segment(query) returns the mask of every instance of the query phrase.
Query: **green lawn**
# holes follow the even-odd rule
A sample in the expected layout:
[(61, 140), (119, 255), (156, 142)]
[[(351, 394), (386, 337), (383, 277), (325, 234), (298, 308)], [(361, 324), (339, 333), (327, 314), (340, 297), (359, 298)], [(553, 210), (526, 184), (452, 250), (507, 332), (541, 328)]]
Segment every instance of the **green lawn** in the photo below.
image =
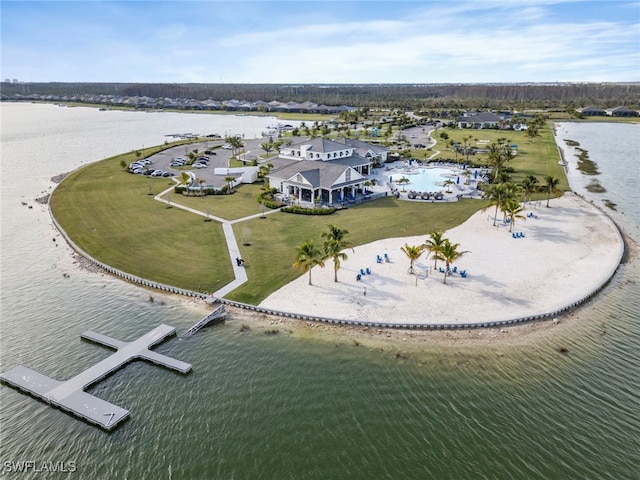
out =
[(483, 201), (467, 199), (459, 202), (446, 204), (409, 202), (396, 199), (392, 196), (337, 212), (329, 216), (313, 216), (278, 213), (234, 225), (234, 231), (246, 263), (246, 269), (249, 281), (230, 294), (228, 298), (252, 304), (258, 303), (275, 290), (296, 278), (301, 272), (292, 268), (295, 258), (296, 246), (309, 239), (321, 247), (323, 240), (320, 234), (327, 230), (328, 223), (350, 231), (348, 239), (356, 246), (385, 238), (424, 235), (425, 241), (430, 232), (437, 230), (444, 231), (462, 223), (478, 210), (487, 204)]
[[(197, 215), (154, 201), (152, 196), (174, 184), (170, 179), (145, 177), (126, 173), (120, 165), (122, 159), (128, 164), (137, 156), (132, 152), (89, 165), (73, 173), (54, 190), (50, 203), (54, 216), (74, 241), (86, 252), (101, 261), (126, 272), (155, 281), (195, 291), (213, 292), (233, 280), (233, 272), (221, 225)], [(277, 213), (234, 224), (233, 228), (244, 259), (249, 282), (232, 292), (228, 298), (255, 304), (299, 275), (291, 266), (294, 262), (296, 246), (309, 239), (322, 245), (321, 235), (330, 223), (350, 231), (349, 239), (356, 246), (384, 238), (422, 235), (426, 238), (431, 231), (452, 229), (487, 204), (483, 201), (469, 200), (445, 204), (400, 201), (391, 196), (338, 212), (329, 216), (312, 216)], [(561, 179), (560, 190), (566, 189), (567, 184), (550, 127), (545, 127), (539, 136), (529, 143), (524, 134), (473, 130), (447, 130), (454, 139), (471, 134), (475, 137), (493, 139), (493, 135), (505, 136), (520, 146), (519, 155), (511, 162), (516, 182), (530, 172), (542, 179), (547, 173)], [(227, 220), (233, 220), (262, 212), (256, 200), (261, 184), (239, 186), (235, 194), (203, 197), (186, 197), (172, 193), (170, 199), (173, 204), (179, 203)], [(145, 154), (149, 155), (165, 147), (145, 148)]]

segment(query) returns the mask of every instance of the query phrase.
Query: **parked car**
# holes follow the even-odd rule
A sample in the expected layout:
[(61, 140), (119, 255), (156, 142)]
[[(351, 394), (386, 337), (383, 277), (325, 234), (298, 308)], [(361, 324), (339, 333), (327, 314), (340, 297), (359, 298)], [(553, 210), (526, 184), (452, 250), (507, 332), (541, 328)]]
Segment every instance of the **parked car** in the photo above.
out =
[(226, 149), (229, 150), (233, 148), (230, 144), (225, 144), (221, 146), (222, 149)]
[(137, 168), (139, 169), (135, 169), (131, 172), (134, 174), (138, 174), (142, 175), (144, 172), (145, 171), (141, 168)]
[(204, 153), (208, 155), (216, 155), (216, 152), (211, 150), (205, 150), (205, 152)]
[(162, 176), (164, 172), (161, 170), (154, 170), (151, 174), (151, 176), (156, 176), (154, 177)]
[(196, 162), (191, 166), (194, 168), (200, 169), (201, 168), (206, 168), (206, 164)]
[(129, 165), (129, 170), (133, 171), (134, 170), (140, 168), (144, 168), (144, 164), (134, 162)]
[(170, 166), (179, 167), (186, 165), (184, 161), (179, 161), (175, 160), (170, 163)]
[(166, 171), (168, 172), (163, 172), (162, 176), (165, 177), (175, 176), (174, 175), (174, 174), (175, 173), (171, 172)]

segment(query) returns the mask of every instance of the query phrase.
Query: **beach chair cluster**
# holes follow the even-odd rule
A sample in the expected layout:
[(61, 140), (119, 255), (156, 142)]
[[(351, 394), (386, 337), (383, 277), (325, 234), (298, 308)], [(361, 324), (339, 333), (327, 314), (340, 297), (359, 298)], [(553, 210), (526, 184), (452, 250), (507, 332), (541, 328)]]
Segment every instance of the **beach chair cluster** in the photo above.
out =
[[(464, 270), (459, 270), (457, 266), (454, 266), (453, 269), (448, 269), (447, 271), (447, 275), (459, 274), (462, 278), (466, 278), (467, 277), (467, 273), (466, 269)], [(441, 273), (445, 273), (445, 269), (441, 267), (439, 267), (439, 272)]]
[[(383, 257), (379, 255), (377, 255), (376, 258), (376, 262), (379, 263), (383, 263)], [(387, 253), (385, 253), (384, 256), (384, 261), (386, 262), (390, 262), (390, 259)]]
[(524, 238), (525, 236), (526, 235), (522, 232), (512, 232), (512, 238)]
[(357, 273), (356, 278), (357, 281), (361, 281), (363, 276), (368, 275), (372, 273), (371, 269), (367, 267), (368, 268), (361, 268), (359, 272)]

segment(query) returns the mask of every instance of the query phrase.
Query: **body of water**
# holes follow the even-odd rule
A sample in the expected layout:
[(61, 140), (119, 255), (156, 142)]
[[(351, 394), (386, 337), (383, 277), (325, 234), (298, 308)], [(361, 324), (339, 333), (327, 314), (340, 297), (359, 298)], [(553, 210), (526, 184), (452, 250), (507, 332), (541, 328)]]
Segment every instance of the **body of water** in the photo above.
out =
[[(489, 347), (466, 350), (454, 345), (415, 356), (279, 335), (266, 335), (239, 328), (242, 318), (161, 344), (156, 350), (192, 364), (194, 371), (186, 377), (142, 361), (130, 364), (89, 390), (99, 397), (130, 410), (132, 418), (109, 434), (6, 386), (0, 386), (0, 469), (7, 478), (55, 478), (72, 474), (14, 473), (15, 462), (73, 464), (75, 478), (98, 479), (611, 479), (637, 479), (640, 462), (640, 350), (637, 258), (633, 258), (584, 310), (585, 322), (557, 339), (498, 350)], [(1, 179), (2, 185), (0, 372), (20, 363), (62, 381), (109, 355), (110, 351), (79, 339), (80, 332), (89, 329), (124, 340), (134, 339), (162, 322), (176, 327), (180, 334), (203, 316), (200, 307), (79, 268), (50, 221), (47, 208), (33, 200), (52, 189), (52, 176), (121, 152), (162, 143), (166, 134), (185, 132), (257, 135), (275, 120), (264, 118), (183, 114), (119, 112), (29, 104), (0, 104), (2, 135)], [(638, 191), (618, 180), (637, 166), (638, 143), (622, 141), (615, 155), (597, 154), (594, 145), (625, 126), (604, 123), (581, 142), (582, 124), (563, 124), (569, 138), (580, 142), (600, 168), (607, 199), (617, 204), (616, 219), (626, 231), (637, 234), (638, 212), (624, 202)], [(565, 346), (569, 354), (558, 354), (558, 345)], [(638, 125), (630, 131), (638, 138)]]

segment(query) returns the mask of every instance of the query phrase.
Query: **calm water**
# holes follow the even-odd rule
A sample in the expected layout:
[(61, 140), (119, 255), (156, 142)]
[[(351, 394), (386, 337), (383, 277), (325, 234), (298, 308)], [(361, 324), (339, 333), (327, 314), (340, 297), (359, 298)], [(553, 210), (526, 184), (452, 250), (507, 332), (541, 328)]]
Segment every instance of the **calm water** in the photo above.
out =
[[(640, 347), (637, 259), (625, 266), (598, 298), (587, 306), (585, 323), (551, 341), (539, 341), (517, 348), (464, 350), (455, 346), (406, 358), (389, 352), (240, 331), (241, 318), (201, 331), (196, 336), (168, 341), (157, 350), (193, 364), (194, 370), (187, 378), (142, 362), (133, 363), (97, 385), (92, 392), (131, 411), (131, 419), (110, 435), (5, 386), (0, 386), (0, 469), (9, 461), (76, 462), (76, 478), (170, 479), (635, 479), (640, 461)], [(199, 307), (152, 294), (104, 275), (90, 273), (75, 267), (70, 253), (52, 227), (46, 208), (32, 201), (51, 188), (51, 176), (123, 151), (164, 142), (164, 134), (181, 132), (258, 134), (274, 120), (245, 117), (131, 113), (25, 104), (0, 105), (2, 136), (1, 178), (2, 186), (0, 371), (21, 363), (58, 379), (66, 379), (109, 354), (108, 350), (78, 339), (82, 331), (89, 328), (127, 341), (164, 322), (183, 332), (203, 315)], [(565, 124), (568, 138), (579, 141), (604, 172), (600, 181), (608, 190), (604, 197), (618, 204), (617, 220), (628, 232), (638, 233), (637, 191), (620, 180), (637, 166), (639, 126), (602, 125), (578, 139), (586, 124)], [(596, 154), (596, 147), (621, 129), (626, 129), (616, 154)], [(41, 478), (47, 475), (8, 475), (8, 478)], [(559, 344), (570, 350), (568, 356), (557, 353)]]

